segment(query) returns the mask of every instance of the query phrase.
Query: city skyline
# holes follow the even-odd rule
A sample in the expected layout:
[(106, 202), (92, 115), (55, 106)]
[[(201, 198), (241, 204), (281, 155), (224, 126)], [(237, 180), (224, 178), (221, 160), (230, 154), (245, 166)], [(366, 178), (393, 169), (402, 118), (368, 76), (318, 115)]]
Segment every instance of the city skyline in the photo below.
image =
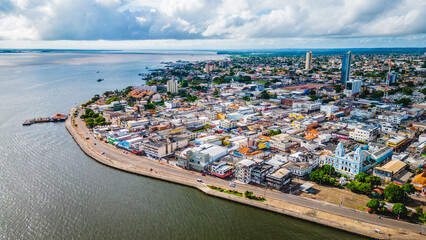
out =
[(17, 1), (3, 0), (0, 9), (0, 48), (65, 48), (98, 49), (264, 49), (299, 48), (416, 47), (423, 47), (426, 40), (426, 16), (422, 14), (426, 9), (426, 3), (422, 1), (329, 1), (318, 3), (314, 1), (293, 2), (289, 1), (218, 1), (213, 2), (200, 0), (188, 1), (149, 1), (127, 0), (53, 1), (46, 0), (34, 1), (23, 0)]

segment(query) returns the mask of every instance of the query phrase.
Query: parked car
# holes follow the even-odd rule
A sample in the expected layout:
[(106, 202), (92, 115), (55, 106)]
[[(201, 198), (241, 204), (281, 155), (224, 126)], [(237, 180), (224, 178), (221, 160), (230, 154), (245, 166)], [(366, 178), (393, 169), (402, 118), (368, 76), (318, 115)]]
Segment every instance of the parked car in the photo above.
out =
[(202, 182), (202, 180), (201, 179), (197, 179), (197, 182)]
[(237, 185), (233, 182), (232, 182), (228, 185), (231, 187), (235, 187)]
[(101, 152), (101, 154), (106, 154), (103, 152)]

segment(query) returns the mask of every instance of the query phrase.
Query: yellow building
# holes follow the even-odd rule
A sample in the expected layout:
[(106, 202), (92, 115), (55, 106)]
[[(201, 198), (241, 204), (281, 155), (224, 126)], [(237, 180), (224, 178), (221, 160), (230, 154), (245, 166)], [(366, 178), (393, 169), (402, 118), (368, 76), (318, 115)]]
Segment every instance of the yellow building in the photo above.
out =
[(289, 115), (290, 119), (292, 117), (298, 120), (303, 118), (305, 117), (301, 114), (297, 113), (290, 113)]
[(226, 119), (226, 115), (222, 113), (218, 113), (217, 115), (217, 119), (219, 120), (223, 120)]
[(386, 146), (389, 146), (395, 148), (393, 149), (397, 149), (399, 148), (405, 143), (406, 139), (405, 137), (401, 136), (397, 136), (397, 137), (390, 139), (386, 142)]

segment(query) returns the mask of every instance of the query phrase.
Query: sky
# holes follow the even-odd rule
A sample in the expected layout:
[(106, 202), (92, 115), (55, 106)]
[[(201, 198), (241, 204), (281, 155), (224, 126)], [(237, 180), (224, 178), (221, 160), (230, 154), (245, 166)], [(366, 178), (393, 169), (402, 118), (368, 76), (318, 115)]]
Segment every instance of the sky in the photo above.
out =
[(426, 0), (247, 0), (0, 0), (0, 48), (129, 49), (264, 49), (297, 48), (349, 48), (372, 47), (426, 47)]

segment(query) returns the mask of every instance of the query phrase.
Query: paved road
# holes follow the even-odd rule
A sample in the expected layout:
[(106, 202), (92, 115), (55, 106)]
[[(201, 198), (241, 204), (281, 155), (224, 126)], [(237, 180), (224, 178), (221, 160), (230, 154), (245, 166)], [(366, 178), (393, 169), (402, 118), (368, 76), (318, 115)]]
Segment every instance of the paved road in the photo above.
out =
[[(80, 134), (83, 133), (83, 138), (90, 138), (86, 141), (90, 144), (91, 149), (99, 153), (104, 152), (105, 157), (116, 160), (125, 164), (130, 164), (136, 168), (145, 169), (153, 169), (153, 172), (159, 174), (166, 174), (173, 177), (195, 183), (198, 179), (202, 179), (203, 183), (229, 189), (229, 181), (215, 177), (209, 176), (201, 176), (201, 174), (175, 167), (129, 153), (125, 153), (121, 150), (116, 148), (110, 144), (106, 144), (93, 137), (85, 126), (81, 119), (77, 116), (76, 121)], [(264, 196), (268, 199), (272, 199), (287, 202), (292, 204), (315, 209), (326, 212), (339, 215), (357, 220), (362, 222), (371, 223), (398, 229), (402, 229), (417, 233), (420, 233), (420, 226), (418, 225), (396, 220), (383, 218), (379, 219), (378, 216), (369, 214), (365, 212), (353, 209), (342, 207), (332, 204), (316, 200), (293, 195), (262, 188), (248, 184), (236, 183), (235, 190), (242, 192), (251, 191), (258, 196)]]

